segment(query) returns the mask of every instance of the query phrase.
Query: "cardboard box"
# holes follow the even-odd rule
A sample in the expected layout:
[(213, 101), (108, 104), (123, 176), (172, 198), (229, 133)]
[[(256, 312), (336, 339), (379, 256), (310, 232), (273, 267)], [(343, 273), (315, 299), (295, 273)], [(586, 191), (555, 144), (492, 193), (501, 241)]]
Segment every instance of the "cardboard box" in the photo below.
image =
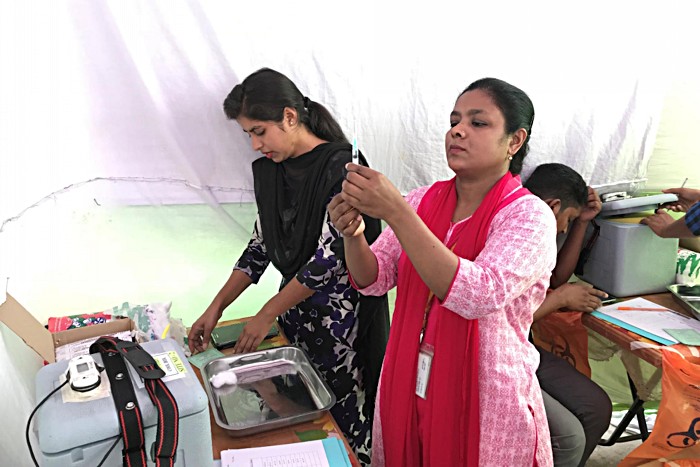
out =
[(51, 333), (28, 311), (8, 293), (5, 302), (0, 305), (0, 320), (48, 363), (52, 363), (56, 361), (55, 349), (60, 346), (86, 339), (123, 331), (131, 331), (135, 328), (133, 321), (127, 318), (119, 319), (105, 323), (55, 333)]

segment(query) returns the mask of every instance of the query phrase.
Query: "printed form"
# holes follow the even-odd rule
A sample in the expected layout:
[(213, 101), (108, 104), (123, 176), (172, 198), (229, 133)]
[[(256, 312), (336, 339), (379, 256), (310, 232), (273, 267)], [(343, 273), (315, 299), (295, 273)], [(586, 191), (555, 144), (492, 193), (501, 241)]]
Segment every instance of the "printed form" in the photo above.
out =
[[(692, 329), (700, 332), (700, 321), (661, 306), (643, 298), (636, 298), (630, 300), (609, 305), (601, 308), (591, 314), (602, 319), (612, 322), (646, 337), (666, 345), (677, 344), (678, 340), (669, 334), (665, 329)], [(623, 310), (617, 310), (620, 306)]]
[(221, 467), (323, 467), (350, 466), (350, 462), (342, 442), (336, 438), (328, 438), (323, 440), (311, 441), (264, 447), (225, 450), (221, 452)]

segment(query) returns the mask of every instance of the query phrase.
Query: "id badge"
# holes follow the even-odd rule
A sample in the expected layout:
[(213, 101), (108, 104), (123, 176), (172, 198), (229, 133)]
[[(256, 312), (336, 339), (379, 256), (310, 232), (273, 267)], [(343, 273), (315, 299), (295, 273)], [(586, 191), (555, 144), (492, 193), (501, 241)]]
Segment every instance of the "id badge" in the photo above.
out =
[(416, 388), (416, 395), (424, 399), (426, 399), (427, 388), (429, 380), (432, 361), (434, 354), (434, 349), (432, 345), (426, 344), (420, 346), (422, 347), (419, 349)]

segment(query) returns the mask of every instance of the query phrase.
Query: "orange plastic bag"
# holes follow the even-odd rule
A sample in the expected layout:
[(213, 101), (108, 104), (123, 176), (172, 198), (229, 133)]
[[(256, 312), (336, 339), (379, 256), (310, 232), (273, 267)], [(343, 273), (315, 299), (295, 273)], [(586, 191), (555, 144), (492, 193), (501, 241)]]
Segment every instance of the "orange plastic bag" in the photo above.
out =
[(534, 344), (564, 359), (580, 372), (590, 378), (591, 370), (588, 360), (588, 333), (581, 320), (582, 312), (556, 312), (548, 315), (534, 323), (531, 328)]
[(663, 348), (662, 371), (662, 396), (653, 430), (647, 440), (629, 454), (619, 465), (623, 467), (636, 466), (700, 466), (700, 358), (698, 352), (690, 352), (686, 346), (677, 345), (670, 348)]

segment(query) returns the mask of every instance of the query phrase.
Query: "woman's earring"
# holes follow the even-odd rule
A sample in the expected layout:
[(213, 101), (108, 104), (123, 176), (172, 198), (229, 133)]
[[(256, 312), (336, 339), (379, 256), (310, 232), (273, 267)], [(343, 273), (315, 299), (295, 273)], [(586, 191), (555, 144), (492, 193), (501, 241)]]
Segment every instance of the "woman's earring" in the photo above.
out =
[(511, 155), (509, 155), (508, 160), (513, 160), (513, 156)]

